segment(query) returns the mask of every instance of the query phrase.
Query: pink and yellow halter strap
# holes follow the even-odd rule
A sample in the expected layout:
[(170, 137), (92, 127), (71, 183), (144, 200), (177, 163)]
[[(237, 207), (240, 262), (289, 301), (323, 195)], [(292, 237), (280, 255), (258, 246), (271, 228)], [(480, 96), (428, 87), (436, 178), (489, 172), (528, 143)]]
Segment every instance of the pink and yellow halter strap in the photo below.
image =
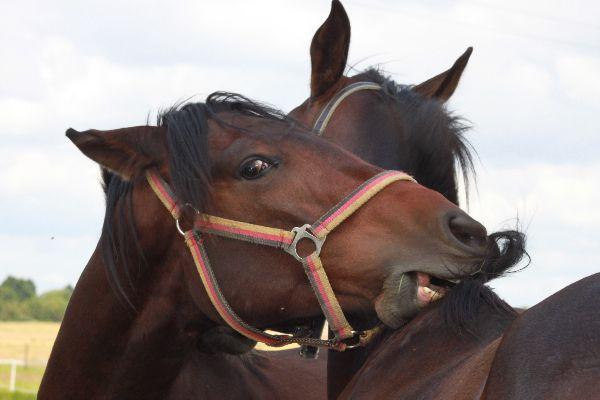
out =
[[(206, 292), (218, 313), (228, 325), (241, 334), (253, 340), (265, 343), (270, 346), (280, 346), (292, 343), (327, 347), (343, 351), (347, 346), (344, 340), (358, 336), (348, 322), (333, 291), (319, 256), (321, 247), (328, 234), (369, 200), (388, 185), (396, 181), (415, 181), (410, 175), (397, 171), (385, 171), (366, 181), (331, 209), (311, 226), (306, 225), (301, 228), (286, 230), (247, 223), (199, 213), (194, 221), (193, 228), (183, 233)], [(236, 314), (224, 297), (213, 272), (202, 238), (201, 233), (212, 234), (228, 238), (279, 248), (291, 254), (301, 262), (321, 307), (335, 338), (327, 340), (270, 334), (247, 324)], [(177, 222), (181, 216), (181, 207), (169, 185), (156, 172), (148, 171), (146, 177), (152, 189)], [(297, 255), (295, 247), (301, 234), (316, 243), (317, 249), (310, 255), (303, 258)]]

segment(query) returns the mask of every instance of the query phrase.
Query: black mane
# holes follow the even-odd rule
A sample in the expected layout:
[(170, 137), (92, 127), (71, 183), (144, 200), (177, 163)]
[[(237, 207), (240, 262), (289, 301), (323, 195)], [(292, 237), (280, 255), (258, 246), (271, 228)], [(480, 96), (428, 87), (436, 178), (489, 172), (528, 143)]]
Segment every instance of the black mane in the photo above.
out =
[[(410, 85), (400, 85), (373, 67), (362, 73), (370, 80), (382, 86), (382, 92), (396, 103), (402, 112), (405, 131), (408, 135), (410, 162), (408, 172), (414, 175), (419, 183), (442, 194), (449, 200), (458, 205), (458, 180), (457, 165), (462, 173), (466, 198), (468, 199), (469, 182), (471, 177), (476, 178), (473, 162), (475, 151), (464, 136), (469, 127), (464, 120), (448, 111), (440, 100), (426, 98), (414, 91)], [(515, 311), (489, 288), (486, 283), (507, 273), (524, 259), (530, 260), (525, 248), (525, 235), (516, 229), (496, 232), (489, 235), (487, 255), (476, 274), (462, 280), (445, 297), (439, 310), (448, 327), (458, 333), (473, 333), (472, 325), (475, 321), (481, 306), (486, 305), (509, 318), (514, 317)]]
[(393, 99), (401, 109), (405, 126), (404, 131), (408, 133), (409, 148), (415, 150), (408, 153), (413, 157), (410, 161), (410, 171), (419, 183), (442, 194), (453, 203), (458, 204), (458, 176), (456, 165), (460, 168), (464, 185), (465, 195), (468, 195), (470, 177), (476, 178), (473, 162), (475, 151), (463, 135), (470, 128), (463, 119), (449, 112), (440, 101), (433, 99), (428, 99), (413, 91), (411, 86), (397, 84), (396, 82), (376, 69), (372, 68), (363, 73), (368, 79), (381, 85), (383, 93)]
[[(159, 113), (156, 125), (166, 127), (168, 132), (167, 136), (172, 187), (178, 199), (184, 203), (189, 203), (199, 210), (204, 210), (209, 200), (210, 188), (210, 179), (208, 145), (208, 119), (243, 131), (246, 130), (220, 118), (219, 113), (232, 113), (281, 122), (291, 129), (305, 129), (282, 112), (264, 104), (256, 102), (238, 94), (225, 92), (215, 92), (207, 97), (205, 103), (195, 102), (179, 104)], [(117, 175), (102, 168), (102, 184), (106, 199), (106, 209), (101, 238), (103, 260), (106, 266), (110, 284), (121, 300), (134, 308), (135, 282), (146, 263), (138, 238), (132, 212), (132, 192), (134, 186), (143, 176), (133, 181), (124, 181)]]

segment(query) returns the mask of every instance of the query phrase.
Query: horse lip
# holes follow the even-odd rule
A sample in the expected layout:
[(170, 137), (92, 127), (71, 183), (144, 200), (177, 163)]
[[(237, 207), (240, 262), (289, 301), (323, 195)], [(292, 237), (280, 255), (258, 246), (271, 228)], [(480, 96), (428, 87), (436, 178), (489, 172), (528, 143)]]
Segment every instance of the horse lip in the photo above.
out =
[(453, 276), (447, 279), (429, 273), (416, 270), (407, 271), (395, 270), (386, 280), (383, 288), (381, 292), (374, 301), (375, 309), (380, 320), (386, 325), (393, 329), (397, 329), (415, 316), (422, 309), (429, 304), (442, 298), (450, 290), (452, 285), (440, 286), (438, 282), (434, 283), (430, 281), (433, 278), (454, 283), (460, 281)]
[[(446, 273), (442, 272), (429, 272), (423, 269), (422, 270), (416, 269), (411, 269), (413, 270), (404, 271), (400, 273), (409, 276), (416, 281), (417, 274), (423, 274), (427, 275), (432, 278), (447, 281), (453, 284), (459, 284), (463, 279), (473, 275), (473, 271), (466, 272), (454, 273), (446, 271)], [(389, 268), (392, 274), (398, 273), (397, 270), (402, 268), (402, 265), (394, 265)]]

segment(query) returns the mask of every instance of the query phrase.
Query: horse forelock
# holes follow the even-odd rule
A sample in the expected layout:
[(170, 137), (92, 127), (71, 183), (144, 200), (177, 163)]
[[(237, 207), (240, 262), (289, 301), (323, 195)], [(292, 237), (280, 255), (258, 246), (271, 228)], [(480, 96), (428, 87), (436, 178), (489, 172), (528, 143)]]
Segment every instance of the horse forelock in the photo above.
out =
[[(476, 152), (465, 137), (465, 133), (469, 130), (469, 124), (462, 118), (449, 111), (441, 101), (427, 98), (414, 91), (410, 85), (400, 85), (374, 67), (363, 72), (365, 78), (381, 85), (383, 94), (394, 101), (399, 108), (407, 137), (408, 155), (412, 158), (409, 163), (414, 170), (408, 171), (423, 185), (439, 192), (452, 202), (458, 205), (458, 183), (461, 178), (467, 199), (471, 180), (476, 178), (473, 161), (476, 156)], [(455, 332), (464, 333), (472, 332), (480, 307), (487, 304), (502, 315), (509, 317), (514, 316), (514, 310), (490, 289), (485, 283), (509, 272), (524, 258), (529, 258), (525, 249), (525, 235), (516, 229), (493, 233), (488, 238), (488, 253), (481, 265), (480, 273), (465, 279), (450, 291), (444, 300), (440, 312), (447, 326)]]

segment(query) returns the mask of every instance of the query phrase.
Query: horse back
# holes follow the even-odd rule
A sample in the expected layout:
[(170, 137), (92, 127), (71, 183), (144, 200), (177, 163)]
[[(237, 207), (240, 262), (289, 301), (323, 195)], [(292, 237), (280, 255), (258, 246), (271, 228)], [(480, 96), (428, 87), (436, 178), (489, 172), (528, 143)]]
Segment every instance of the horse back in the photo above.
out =
[(598, 298), (600, 291), (600, 273), (596, 273), (566, 287), (520, 315), (503, 337), (497, 351), (483, 395), (484, 400), (507, 399), (597, 399), (600, 395), (600, 302)]

